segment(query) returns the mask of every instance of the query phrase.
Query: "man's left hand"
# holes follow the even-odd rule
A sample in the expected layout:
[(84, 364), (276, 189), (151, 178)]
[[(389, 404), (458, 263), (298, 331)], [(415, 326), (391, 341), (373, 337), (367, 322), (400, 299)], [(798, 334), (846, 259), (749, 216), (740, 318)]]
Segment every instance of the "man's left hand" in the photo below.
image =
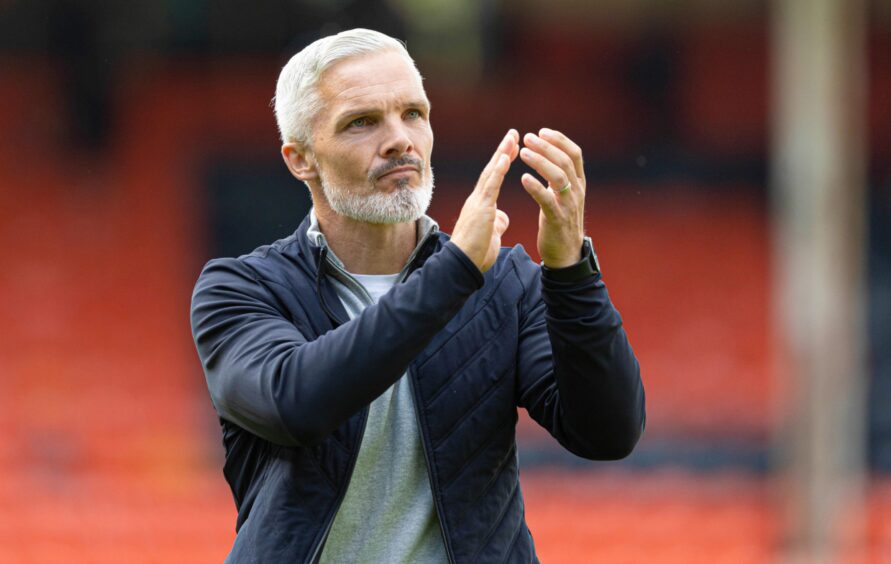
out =
[(584, 238), (584, 202), (586, 187), (581, 149), (570, 139), (558, 131), (542, 128), (537, 135), (528, 132), (524, 137), (524, 146), (520, 152), (521, 159), (548, 182), (547, 188), (531, 174), (524, 173), (521, 180), (525, 189), (540, 206), (539, 227), (537, 242), (539, 253), (545, 266), (556, 269), (573, 265), (581, 259), (581, 250)]

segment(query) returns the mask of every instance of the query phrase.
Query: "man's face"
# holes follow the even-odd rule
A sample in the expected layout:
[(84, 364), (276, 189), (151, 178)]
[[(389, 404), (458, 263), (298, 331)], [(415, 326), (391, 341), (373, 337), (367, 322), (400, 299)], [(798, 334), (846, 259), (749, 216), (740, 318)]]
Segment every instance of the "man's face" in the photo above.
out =
[(432, 195), (433, 175), (430, 164), (433, 136), (429, 120), (430, 106), (419, 77), (409, 61), (396, 51), (350, 57), (325, 70), (319, 82), (319, 92), (324, 104), (313, 125), (313, 141), (309, 152), (315, 163), (323, 193), (332, 209), (337, 213), (360, 221), (383, 224), (413, 221), (426, 211)]

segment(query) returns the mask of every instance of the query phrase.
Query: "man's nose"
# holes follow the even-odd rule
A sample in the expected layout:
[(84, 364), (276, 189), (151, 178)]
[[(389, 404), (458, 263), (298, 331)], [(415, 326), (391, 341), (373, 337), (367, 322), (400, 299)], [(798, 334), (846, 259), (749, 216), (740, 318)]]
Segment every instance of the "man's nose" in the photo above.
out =
[(381, 156), (387, 158), (400, 157), (405, 154), (413, 152), (413, 144), (406, 126), (401, 120), (389, 123), (385, 129), (385, 136), (381, 148)]

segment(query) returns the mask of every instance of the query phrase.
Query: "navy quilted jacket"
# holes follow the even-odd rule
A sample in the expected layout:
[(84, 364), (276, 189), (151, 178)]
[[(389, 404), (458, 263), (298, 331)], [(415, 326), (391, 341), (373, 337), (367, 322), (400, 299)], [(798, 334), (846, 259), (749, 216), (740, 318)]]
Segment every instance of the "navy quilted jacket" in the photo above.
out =
[(636, 359), (599, 274), (568, 280), (533, 263), (521, 246), (502, 250), (496, 263), (484, 276), (443, 233), (433, 233), (423, 240), (407, 268), (411, 275), (350, 322), (328, 278), (324, 274), (326, 249), (313, 246), (306, 235), (308, 218), (293, 235), (237, 259), (218, 259), (207, 263), (196, 284), (191, 311), (193, 333), (212, 399), (222, 426), (226, 457), (224, 472), (238, 506), (237, 534), (229, 562), (315, 562), (350, 479), (370, 403), (408, 370), (434, 499), (450, 562), (537, 562), (533, 541), (525, 522), (515, 443), (517, 407), (522, 406), (568, 450), (588, 459), (616, 459), (629, 455), (644, 427), (644, 393)]

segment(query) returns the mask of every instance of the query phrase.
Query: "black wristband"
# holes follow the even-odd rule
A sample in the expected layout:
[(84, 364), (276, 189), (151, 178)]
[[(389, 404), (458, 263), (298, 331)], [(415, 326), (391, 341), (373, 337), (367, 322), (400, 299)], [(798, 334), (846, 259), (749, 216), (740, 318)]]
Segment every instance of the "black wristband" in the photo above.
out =
[(545, 276), (553, 281), (567, 283), (577, 282), (594, 275), (600, 274), (599, 262), (589, 237), (585, 237), (581, 250), (581, 259), (576, 263), (566, 267), (554, 269), (548, 267), (542, 264), (542, 271)]

